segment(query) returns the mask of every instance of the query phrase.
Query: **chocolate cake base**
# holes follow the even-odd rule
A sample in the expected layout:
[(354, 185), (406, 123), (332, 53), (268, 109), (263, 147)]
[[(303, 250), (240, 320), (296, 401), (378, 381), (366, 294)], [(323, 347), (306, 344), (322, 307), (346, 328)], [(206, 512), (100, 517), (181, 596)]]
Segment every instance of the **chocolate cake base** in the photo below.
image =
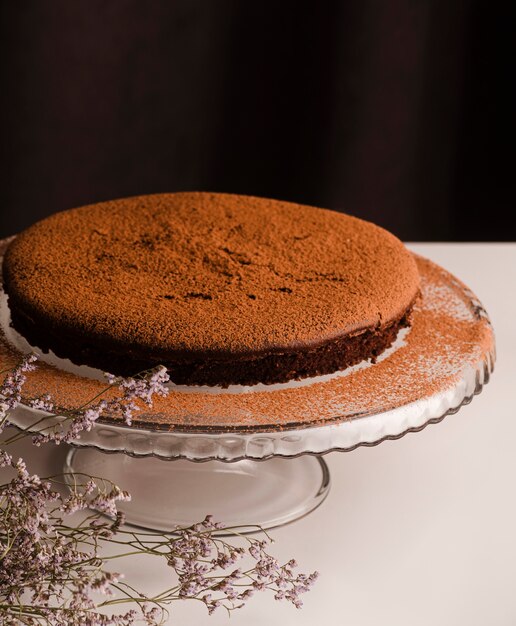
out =
[(111, 345), (105, 352), (100, 352), (84, 338), (84, 342), (78, 342), (77, 337), (69, 338), (61, 331), (57, 334), (50, 329), (35, 324), (18, 311), (11, 311), (11, 321), (15, 329), (33, 345), (46, 352), (50, 350), (59, 357), (66, 359), (70, 352), (70, 341), (74, 342), (74, 362), (78, 365), (85, 364), (120, 376), (133, 376), (159, 365), (166, 366), (172, 383), (186, 385), (206, 385), (226, 387), (232, 384), (246, 385), (283, 383), (292, 380), (333, 373), (367, 360), (374, 362), (381, 353), (392, 345), (399, 331), (410, 324), (411, 305), (404, 315), (384, 328), (370, 329), (354, 336), (342, 337), (313, 346), (299, 348), (294, 351), (276, 352), (260, 355), (234, 357), (230, 360), (205, 356), (191, 361), (165, 354), (158, 360), (131, 355), (130, 348), (125, 347), (123, 353), (117, 354)]
[(191, 385), (270, 384), (331, 373), (374, 358), (392, 343), (400, 327), (405, 325), (420, 288), (419, 273), (413, 256), (396, 237), (371, 223), (334, 211), (262, 198), (200, 192), (187, 192), (128, 198), (65, 211), (46, 218), (19, 234), (9, 245), (3, 259), (2, 274), (14, 326), (30, 343), (79, 365), (87, 365), (127, 377), (163, 363), (175, 383)]

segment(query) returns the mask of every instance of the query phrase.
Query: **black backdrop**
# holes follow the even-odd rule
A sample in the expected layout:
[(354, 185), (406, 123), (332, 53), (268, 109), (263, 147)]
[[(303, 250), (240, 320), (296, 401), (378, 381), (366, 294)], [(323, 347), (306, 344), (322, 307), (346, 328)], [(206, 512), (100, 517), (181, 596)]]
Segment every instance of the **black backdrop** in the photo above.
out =
[(2, 184), (0, 188), (0, 236), (6, 236), (55, 211), (111, 198), (158, 191), (207, 190), (254, 194), (345, 210), (378, 223), (411, 240), (516, 240), (515, 219), (504, 217), (513, 209), (514, 81), (514, 20), (500, 5), (469, 1), (360, 0), (354, 1), (148, 0), (1, 0), (1, 68)]

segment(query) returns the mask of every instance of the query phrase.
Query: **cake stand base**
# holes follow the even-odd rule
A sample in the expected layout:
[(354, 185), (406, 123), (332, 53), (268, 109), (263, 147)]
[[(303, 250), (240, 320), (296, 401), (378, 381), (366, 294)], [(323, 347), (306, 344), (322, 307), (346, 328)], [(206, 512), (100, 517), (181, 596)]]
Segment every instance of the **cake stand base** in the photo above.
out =
[(292, 459), (273, 458), (265, 461), (245, 460), (231, 463), (216, 461), (198, 463), (186, 460), (166, 461), (152, 457), (135, 458), (124, 454), (106, 454), (90, 448), (75, 448), (68, 453), (65, 465), (65, 473), (82, 473), (94, 476), (106, 476), (121, 488), (131, 493), (133, 501), (120, 503), (118, 508), (126, 514), (126, 524), (157, 531), (172, 531), (178, 526), (187, 526), (203, 520), (207, 514), (213, 515), (214, 519), (228, 527), (258, 525), (265, 529), (281, 526), (304, 516), (321, 504), (328, 494), (330, 483), (329, 469), (320, 456), (305, 455)]

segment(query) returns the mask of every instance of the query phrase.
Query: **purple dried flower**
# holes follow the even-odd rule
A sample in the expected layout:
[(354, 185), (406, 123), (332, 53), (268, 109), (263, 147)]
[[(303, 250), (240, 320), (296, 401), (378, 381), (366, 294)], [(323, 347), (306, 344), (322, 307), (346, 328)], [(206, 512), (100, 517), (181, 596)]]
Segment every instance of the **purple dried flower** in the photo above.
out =
[[(8, 626), (20, 623), (54, 626), (128, 626), (142, 620), (149, 626), (160, 624), (166, 613), (165, 606), (175, 600), (192, 598), (203, 601), (210, 615), (221, 606), (230, 611), (241, 607), (256, 591), (271, 590), (276, 599), (286, 600), (299, 608), (302, 604), (299, 596), (310, 589), (319, 574), (292, 574), (297, 565), (293, 559), (281, 566), (266, 550), (271, 540), (246, 538), (248, 549), (233, 545), (217, 536), (217, 531), (225, 527), (208, 515), (203, 521), (169, 535), (150, 539), (122, 529), (124, 517), (117, 509), (117, 502), (130, 499), (130, 495), (108, 481), (78, 474), (73, 474), (73, 489), (65, 497), (54, 487), (60, 478), (44, 479), (30, 473), (23, 459), (15, 459), (0, 448), (0, 467), (10, 467), (16, 474), (11, 481), (0, 486), (0, 623)], [(110, 400), (103, 399), (80, 409), (65, 412), (60, 425), (48, 427), (34, 437), (35, 443), (71, 441), (90, 429), (105, 411), (118, 412), (129, 424), (140, 400), (150, 406), (153, 394), (166, 395), (168, 376), (165, 368), (161, 367), (132, 380), (108, 376), (109, 383), (122, 391), (121, 397)], [(165, 560), (177, 576), (177, 586), (153, 599), (138, 593), (139, 612), (133, 610), (108, 617), (97, 609), (123, 601), (130, 602), (136, 590), (124, 583), (122, 576), (104, 569), (105, 562), (100, 555), (101, 547), (115, 538), (117, 546)], [(0, 431), (7, 421), (7, 414), (20, 400), (26, 372), (33, 370), (35, 357), (29, 354), (16, 369), (7, 374), (0, 389)], [(112, 517), (112, 522), (95, 513), (88, 523), (76, 528), (65, 523), (67, 515), (86, 508), (93, 508)], [(32, 407), (47, 412), (54, 410), (51, 397), (44, 395), (29, 402)], [(255, 562), (253, 568), (234, 567), (235, 563), (247, 557)], [(123, 600), (110, 597), (120, 589), (126, 594)], [(99, 593), (105, 599), (98, 603), (94, 602), (91, 593)]]
[[(110, 374), (105, 375), (111, 387), (115, 387), (121, 391), (121, 395), (110, 400), (102, 399), (79, 410), (70, 410), (59, 413), (62, 418), (58, 424), (53, 426), (47, 426), (33, 437), (33, 444), (38, 445), (52, 441), (57, 444), (64, 442), (69, 443), (80, 438), (82, 432), (89, 432), (100, 417), (104, 414), (117, 414), (124, 420), (127, 425), (131, 425), (134, 413), (140, 410), (138, 400), (151, 407), (154, 395), (164, 396), (168, 395), (168, 389), (165, 385), (170, 380), (165, 367), (161, 366), (154, 369), (144, 373), (139, 378), (126, 378), (116, 377)], [(30, 401), (33, 407), (49, 411), (53, 410), (53, 405), (50, 398), (47, 396)]]
[(167, 370), (164, 366), (160, 366), (147, 372), (139, 378), (124, 378), (106, 374), (109, 384), (116, 387), (122, 391), (122, 398), (117, 402), (111, 403), (110, 409), (114, 412), (118, 411), (123, 418), (127, 425), (131, 425), (134, 412), (139, 410), (136, 400), (141, 400), (148, 406), (153, 406), (153, 395), (167, 396), (169, 391), (166, 385), (169, 381), (169, 377)]
[(33, 353), (23, 356), (22, 360), (14, 369), (7, 373), (0, 387), (0, 433), (2, 431), (6, 421), (7, 414), (17, 406), (21, 399), (21, 390), (26, 380), (25, 373), (35, 370), (34, 362), (38, 359)]
[(33, 408), (47, 412), (51, 412), (54, 408), (54, 404), (51, 399), (50, 395), (46, 394), (38, 398), (35, 398), (29, 401), (29, 405)]

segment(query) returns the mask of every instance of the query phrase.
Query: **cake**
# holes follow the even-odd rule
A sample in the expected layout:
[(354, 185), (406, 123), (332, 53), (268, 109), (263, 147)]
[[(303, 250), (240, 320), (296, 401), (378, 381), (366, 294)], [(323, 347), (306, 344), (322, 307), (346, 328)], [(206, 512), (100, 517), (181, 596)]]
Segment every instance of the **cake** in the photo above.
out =
[(161, 364), (167, 367), (173, 383), (189, 385), (269, 384), (332, 373), (366, 360), (374, 360), (395, 341), (398, 331), (409, 324), (411, 311), (419, 292), (419, 275), (413, 256), (394, 235), (373, 224), (345, 214), (292, 203), (238, 195), (193, 192), (142, 196), (100, 203), (57, 213), (29, 227), (10, 243), (3, 261), (4, 288), (7, 292), (12, 326), (34, 346), (80, 365), (88, 365), (117, 375), (130, 376)]

